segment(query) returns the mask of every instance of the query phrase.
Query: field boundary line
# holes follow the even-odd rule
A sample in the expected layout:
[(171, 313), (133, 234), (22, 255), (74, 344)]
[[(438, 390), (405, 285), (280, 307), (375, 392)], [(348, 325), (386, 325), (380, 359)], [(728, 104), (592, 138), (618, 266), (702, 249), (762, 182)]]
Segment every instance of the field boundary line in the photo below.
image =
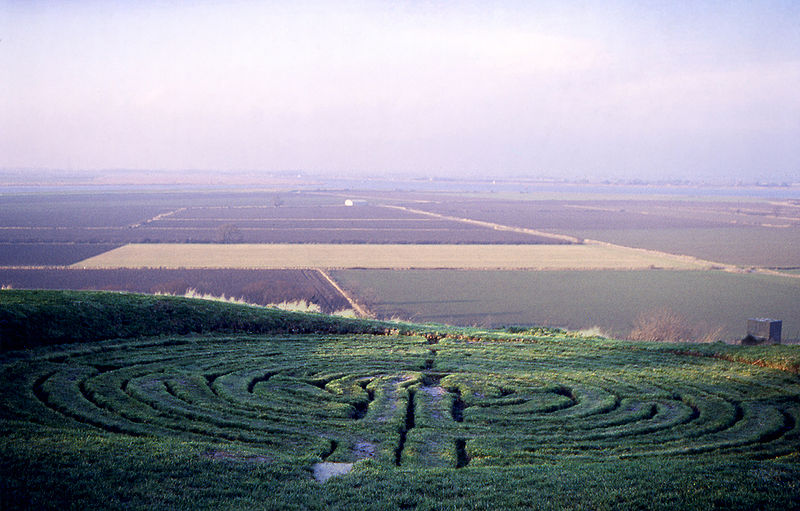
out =
[(399, 206), (383, 205), (383, 207), (432, 216), (443, 219), (453, 220), (496, 229), (552, 238), (578, 244), (605, 246), (610, 248), (631, 250), (644, 254), (662, 257), (669, 259), (709, 266), (711, 268), (717, 268), (732, 272), (741, 272), (742, 270), (739, 266), (701, 259), (696, 257), (682, 254), (676, 254), (650, 249), (631, 247), (593, 239), (583, 239), (563, 234), (549, 233), (537, 230), (510, 226), (489, 222), (438, 214), (416, 209)]
[(646, 254), (668, 258), (678, 261), (695, 263), (708, 266), (708, 269), (740, 274), (752, 273), (763, 274), (781, 277), (794, 278), (800, 278), (800, 274), (790, 274), (767, 268), (759, 267), (746, 268), (738, 265), (707, 260), (693, 256), (682, 254), (673, 254), (656, 250), (635, 247), (631, 247), (598, 240), (589, 239), (585, 239), (584, 244), (591, 245), (606, 246), (610, 248), (625, 249), (636, 251)]
[(348, 293), (326, 272), (320, 268), (315, 268), (316, 271), (336, 290), (349, 302), (354, 311), (362, 317), (368, 318), (372, 318), (374, 317), (367, 309), (356, 302), (354, 298)]
[(160, 213), (151, 218), (142, 221), (137, 223), (132, 224), (127, 227), (134, 229), (144, 226), (150, 223), (155, 222), (174, 215), (187, 210), (187, 207), (180, 207), (180, 208), (162, 213)]
[(446, 215), (401, 206), (385, 205), (381, 207), (402, 210), (408, 212), (430, 216), (442, 219), (460, 222), (490, 228), (495, 230), (513, 232), (548, 238), (577, 244), (581, 244), (581, 239), (569, 235), (557, 234), (526, 228), (514, 227), (496, 223)]
[(756, 272), (764, 274), (772, 275), (776, 276), (794, 278), (800, 278), (800, 274), (792, 274), (766, 268), (756, 268)]
[(689, 262), (707, 266), (711, 269), (719, 269), (731, 272), (740, 273), (744, 272), (739, 266), (707, 260), (684, 254), (674, 254), (657, 250), (626, 246), (598, 240), (590, 239), (584, 239), (584, 244), (589, 245), (604, 246), (617, 249), (625, 249), (651, 255), (683, 262)]
[(0, 270), (57, 270), (72, 269), (70, 265), (7, 265), (3, 266), (0, 266)]

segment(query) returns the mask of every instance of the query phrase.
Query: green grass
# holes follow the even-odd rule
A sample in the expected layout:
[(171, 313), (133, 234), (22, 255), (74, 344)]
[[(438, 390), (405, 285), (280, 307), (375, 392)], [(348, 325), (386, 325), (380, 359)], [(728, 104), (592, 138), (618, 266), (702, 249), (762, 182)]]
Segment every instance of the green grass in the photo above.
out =
[[(792, 346), (749, 347), (631, 343), (540, 328), (498, 330), (360, 321), (252, 309), (252, 315), (299, 326), (298, 330), (249, 333), (230, 331), (115, 338), (60, 344), (58, 335), (39, 339), (36, 347), (0, 353), (0, 509), (530, 509), (788, 509), (800, 506), (800, 348)], [(150, 325), (139, 295), (87, 293), (20, 293), (0, 296), (6, 310), (27, 302), (27, 319), (64, 301), (128, 303)], [(312, 465), (320, 460), (356, 462), (353, 472), (319, 484), (312, 478)], [(242, 307), (215, 303), (217, 317), (242, 318)], [(183, 300), (185, 318), (193, 306), (204, 312), (205, 302)], [(321, 320), (329, 328), (311, 333)]]
[(721, 326), (723, 338), (732, 340), (744, 338), (747, 317), (772, 317), (783, 320), (783, 339), (800, 339), (800, 280), (772, 275), (730, 273), (719, 271), (522, 271), (388, 270), (340, 270), (332, 273), (335, 279), (380, 317), (399, 317), (421, 322), (431, 321), (463, 325), (499, 326), (517, 324), (542, 324), (577, 330), (597, 326), (610, 335), (625, 336), (630, 333), (639, 314), (669, 307), (699, 329), (711, 331)]
[(351, 319), (337, 319), (321, 314), (287, 313), (273, 309), (229, 304), (206, 300), (194, 300), (181, 297), (144, 295), (140, 294), (74, 291), (49, 291), (1, 290), (0, 295), (0, 352), (49, 344), (144, 336), (211, 332), (244, 333), (308, 333), (319, 332), (342, 333), (376, 333), (392, 325)]

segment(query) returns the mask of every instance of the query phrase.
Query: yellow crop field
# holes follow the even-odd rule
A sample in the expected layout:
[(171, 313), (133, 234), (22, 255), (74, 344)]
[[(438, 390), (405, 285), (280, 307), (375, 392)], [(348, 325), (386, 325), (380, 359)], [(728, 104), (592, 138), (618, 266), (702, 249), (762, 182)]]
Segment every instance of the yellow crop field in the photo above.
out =
[(569, 245), (431, 245), (313, 244), (129, 244), (76, 263), (71, 268), (199, 268), (292, 269), (320, 268), (333, 269), (363, 268), (378, 269), (529, 269), (542, 270), (577, 269), (582, 270), (663, 268), (668, 269), (707, 269), (712, 264), (707, 261), (655, 252), (603, 244)]

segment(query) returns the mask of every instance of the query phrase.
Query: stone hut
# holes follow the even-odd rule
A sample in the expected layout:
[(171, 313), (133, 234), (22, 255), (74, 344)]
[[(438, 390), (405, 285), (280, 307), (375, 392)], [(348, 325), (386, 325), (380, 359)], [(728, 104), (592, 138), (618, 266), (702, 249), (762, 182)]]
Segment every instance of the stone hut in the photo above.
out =
[(781, 339), (782, 321), (766, 318), (751, 318), (747, 320), (747, 335), (742, 342), (744, 344), (762, 344), (766, 343), (773, 344), (781, 344)]

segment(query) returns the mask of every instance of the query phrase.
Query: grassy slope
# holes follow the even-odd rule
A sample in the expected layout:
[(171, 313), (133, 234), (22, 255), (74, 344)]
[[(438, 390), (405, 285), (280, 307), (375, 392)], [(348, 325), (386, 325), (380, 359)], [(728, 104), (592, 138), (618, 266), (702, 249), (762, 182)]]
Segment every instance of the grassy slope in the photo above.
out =
[(393, 325), (386, 323), (340, 318), (319, 314), (289, 313), (272, 309), (228, 304), (220, 302), (188, 299), (180, 297), (119, 293), (76, 291), (48, 291), (2, 290), (0, 294), (0, 352), (52, 344), (119, 338), (211, 332), (272, 334), (285, 333), (379, 333)]
[[(231, 449), (230, 444), (182, 438), (114, 434), (61, 419), (42, 416), (38, 421), (23, 421), (3, 414), (0, 429), (0, 508), (74, 508), (193, 509), (205, 507), (231, 509), (500, 509), (537, 507), (542, 509), (689, 508), (789, 509), (800, 506), (800, 469), (795, 455), (762, 462), (745, 456), (649, 457), (626, 459), (613, 456), (586, 459), (560, 456), (541, 463), (502, 467), (434, 468), (397, 468), (364, 461), (354, 473), (319, 485), (309, 475), (309, 465), (320, 458), (312, 453), (278, 457), (267, 463), (252, 461), (258, 452), (220, 460), (203, 455), (213, 449)], [(543, 330), (508, 332), (350, 320), (311, 314), (300, 314), (185, 299), (109, 293), (3, 291), (0, 295), (0, 323), (5, 343), (16, 338), (14, 346), (39, 345), (36, 351), (48, 353), (47, 344), (91, 339), (100, 347), (112, 347), (117, 341), (101, 341), (122, 336), (173, 335), (191, 332), (228, 333), (226, 339), (260, 351), (257, 339), (243, 332), (276, 333), (350, 333), (354, 342), (365, 342), (355, 334), (376, 333), (392, 342), (387, 330), (409, 336), (415, 331), (434, 338), (448, 334), (455, 351), (443, 363), (460, 366), (458, 354), (474, 345), (467, 341), (481, 339), (509, 340), (514, 351), (529, 341), (557, 346), (590, 360), (603, 351), (631, 350), (649, 362), (652, 353), (697, 351), (701, 359), (720, 357), (796, 371), (800, 363), (800, 351), (794, 347), (753, 347), (666, 345), (579, 338), (563, 332)], [(502, 344), (491, 343), (484, 348), (489, 361), (506, 353)], [(18, 351), (0, 356), (2, 368), (29, 355)], [(19, 331), (33, 336), (34, 342), (24, 343)], [(300, 337), (298, 341), (319, 342), (318, 336)], [(72, 344), (79, 353), (87, 343)], [(447, 356), (445, 342), (438, 357)], [(125, 343), (149, 344), (135, 339)]]
[[(152, 336), (164, 336), (206, 333), (227, 334), (383, 334), (390, 332), (439, 336), (457, 336), (504, 340), (517, 338), (519, 333), (575, 337), (561, 330), (537, 327), (532, 330), (514, 327), (506, 330), (488, 330), (471, 327), (460, 327), (438, 324), (420, 324), (345, 318), (321, 314), (296, 312), (180, 297), (94, 291), (27, 290), (1, 290), (0, 295), (0, 352), (61, 344)], [(794, 346), (733, 346), (720, 343), (708, 344), (666, 344), (603, 340), (616, 344), (621, 343), (642, 349), (664, 351), (693, 351), (703, 355), (733, 358), (746, 363), (765, 364), (769, 367), (797, 372), (800, 365), (800, 349)]]

